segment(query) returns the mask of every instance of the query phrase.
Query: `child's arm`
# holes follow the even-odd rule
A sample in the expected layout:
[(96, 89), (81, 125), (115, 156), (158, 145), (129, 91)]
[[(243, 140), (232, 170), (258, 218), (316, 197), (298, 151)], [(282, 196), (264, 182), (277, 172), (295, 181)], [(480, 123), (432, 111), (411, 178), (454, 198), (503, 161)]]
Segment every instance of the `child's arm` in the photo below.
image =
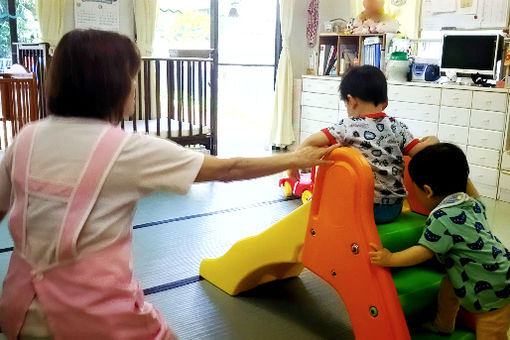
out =
[(414, 157), (418, 152), (431, 145), (432, 145), (436, 144), (440, 142), (438, 138), (434, 136), (427, 136), (423, 138), (410, 149), (407, 153), (410, 157)]
[[(299, 150), (308, 146), (321, 147), (330, 145), (330, 141), (329, 139), (324, 132), (320, 131), (313, 134), (307, 138), (298, 146), (297, 150)], [(295, 181), (299, 180), (300, 176), (299, 173), (299, 169), (293, 168), (295, 169), (289, 169), (288, 173), (290, 178)]]
[(372, 243), (370, 245), (377, 251), (369, 252), (370, 263), (385, 267), (399, 267), (412, 266), (426, 261), (430, 259), (434, 256), (434, 253), (425, 246), (419, 245), (414, 246), (402, 251), (393, 253), (386, 249)]

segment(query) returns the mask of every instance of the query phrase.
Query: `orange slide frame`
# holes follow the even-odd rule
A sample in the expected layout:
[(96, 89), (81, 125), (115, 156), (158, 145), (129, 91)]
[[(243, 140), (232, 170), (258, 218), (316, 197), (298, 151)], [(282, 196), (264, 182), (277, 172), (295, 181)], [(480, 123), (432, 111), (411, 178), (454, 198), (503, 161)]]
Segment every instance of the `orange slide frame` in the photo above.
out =
[[(334, 288), (341, 297), (347, 309), (356, 339), (371, 340), (375, 338), (385, 340), (408, 340), (410, 336), (391, 273), (388, 269), (373, 265), (369, 261), (370, 243), (381, 244), (373, 214), (374, 176), (371, 168), (366, 159), (357, 150), (344, 147), (332, 151), (328, 158), (336, 162), (332, 165), (319, 167), (315, 181), (313, 199), (262, 233), (239, 241), (221, 258), (203, 260), (200, 269), (200, 275), (230, 295), (235, 295), (270, 281), (298, 276), (304, 266), (319, 276)], [(408, 195), (409, 205), (412, 211), (427, 214), (426, 210), (417, 201), (410, 178), (405, 173), (404, 180)]]
[[(356, 339), (373, 339), (377, 333), (377, 339), (411, 339), (392, 277), (388, 269), (371, 265), (369, 259), (370, 243), (381, 244), (373, 216), (373, 197), (374, 179), (372, 170), (368, 163), (360, 153), (350, 148), (338, 148), (327, 158), (335, 160), (335, 165), (319, 168), (317, 175), (303, 251), (302, 262), (305, 266), (331, 285), (341, 297), (348, 311)], [(415, 200), (409, 178), (406, 185), (410, 192), (411, 209), (427, 213)]]

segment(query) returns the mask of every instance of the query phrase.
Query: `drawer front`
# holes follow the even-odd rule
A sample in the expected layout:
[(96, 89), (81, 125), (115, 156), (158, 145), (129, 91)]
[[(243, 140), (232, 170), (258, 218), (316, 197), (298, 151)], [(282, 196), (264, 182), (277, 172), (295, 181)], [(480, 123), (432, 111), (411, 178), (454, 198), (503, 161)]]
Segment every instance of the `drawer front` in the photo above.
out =
[(493, 185), (489, 185), (472, 180), (473, 183), (478, 192), (481, 196), (485, 196), (494, 199), (496, 199), (498, 190), (498, 187)]
[(322, 108), (326, 108), (338, 110), (339, 108), (340, 98), (338, 95), (303, 92), (302, 95), (302, 100), (301, 104), (304, 106), (318, 107)]
[(470, 109), (442, 106), (440, 110), (440, 117), (439, 122), (445, 124), (463, 126), (469, 126), (470, 120), (470, 116), (471, 112)]
[(472, 108), (477, 109), (491, 111), (506, 112), (507, 97), (507, 93), (496, 93), (480, 91), (474, 91), (473, 96)]
[(329, 80), (315, 79), (303, 78), (303, 91), (308, 92), (328, 94), (333, 94), (338, 96), (339, 94), (340, 79), (336, 80), (337, 79), (327, 79)]
[(498, 168), (499, 164), (499, 158), (500, 154), (499, 151), (468, 146), (467, 151), (467, 158), (470, 163), (481, 166), (494, 168)]
[(388, 85), (388, 99), (392, 101), (399, 101), (415, 103), (430, 104), (435, 105), (439, 105), (440, 101), (441, 91), (439, 88), (430, 88), (417, 86), (395, 85)]
[(500, 175), (499, 183), (499, 187), (510, 191), (510, 172), (501, 172)]
[(302, 118), (304, 119), (315, 120), (325, 122), (332, 124), (338, 124), (340, 120), (340, 114), (339, 110), (320, 108), (316, 107), (302, 106)]
[(301, 132), (306, 132), (312, 134), (318, 132), (323, 129), (331, 126), (332, 124), (330, 123), (313, 120), (305, 119), (301, 119)]
[(499, 174), (498, 170), (482, 167), (476, 165), (470, 164), (470, 179), (474, 182), (481, 183), (486, 185), (493, 186), (497, 187)]
[(483, 130), (471, 128), (469, 132), (468, 144), (472, 146), (476, 146), (484, 148), (488, 148), (497, 150), (501, 149), (503, 133), (496, 131)]
[(477, 110), (472, 110), (471, 117), (470, 126), (477, 128), (486, 129), (500, 131), (504, 131), (505, 127), (504, 125), (505, 121), (505, 114), (500, 112), (485, 111)]
[(340, 120), (347, 118), (348, 118), (348, 114), (344, 105), (343, 104), (342, 102), (340, 105), (339, 117), (339, 121)]
[(457, 146), (467, 155), (468, 150), (468, 146), (464, 144), (457, 144), (459, 143), (455, 144)]
[(502, 157), (501, 168), (504, 170), (508, 170), (510, 173), (510, 152), (505, 152), (504, 150)]
[(402, 118), (409, 119), (426, 121), (431, 122), (437, 122), (439, 115), (439, 106), (435, 105), (424, 104), (410, 103), (394, 101), (390, 102), (386, 111), (388, 115), (398, 118)]
[(510, 172), (501, 172), (500, 175), (499, 184), (498, 195), (498, 199), (503, 201), (510, 202)]
[(417, 138), (421, 138), (427, 136), (437, 136), (437, 124), (435, 123), (426, 122), (407, 119), (398, 119), (402, 122), (405, 123), (411, 132), (413, 136)]
[(447, 142), (457, 144), (467, 144), (468, 136), (468, 128), (464, 127), (448, 125), (440, 124), (438, 132), (438, 138), (443, 142)]
[(456, 107), (465, 108), (470, 108), (471, 106), (473, 92), (468, 90), (463, 90), (443, 89), (441, 97), (441, 105)]

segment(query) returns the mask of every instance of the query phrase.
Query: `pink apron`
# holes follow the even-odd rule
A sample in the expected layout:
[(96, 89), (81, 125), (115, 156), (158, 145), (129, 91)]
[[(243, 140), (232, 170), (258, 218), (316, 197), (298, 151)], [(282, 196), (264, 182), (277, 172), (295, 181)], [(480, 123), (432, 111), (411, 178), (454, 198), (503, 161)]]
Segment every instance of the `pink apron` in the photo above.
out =
[[(80, 232), (96, 201), (103, 184), (122, 148), (127, 136), (121, 129), (112, 127), (106, 128), (92, 154), (76, 187), (69, 187), (49, 182), (42, 182), (29, 178), (29, 167), (36, 123), (24, 128), (19, 135), (13, 159), (12, 177), (14, 193), (14, 201), (10, 212), (9, 229), (14, 241), (14, 247), (0, 302), (0, 316), (1, 328), (9, 340), (17, 338), (24, 323), (26, 313), (35, 296), (39, 299), (52, 335), (56, 339), (174, 339), (173, 334), (159, 312), (150, 304), (144, 302), (142, 290), (132, 276), (132, 247), (131, 234), (104, 249), (86, 254), (77, 254), (76, 245)], [(36, 268), (26, 258), (26, 220), (28, 191), (43, 193), (47, 195), (67, 198), (67, 210), (62, 224), (59, 245), (57, 249), (58, 259), (56, 264), (43, 268)]]

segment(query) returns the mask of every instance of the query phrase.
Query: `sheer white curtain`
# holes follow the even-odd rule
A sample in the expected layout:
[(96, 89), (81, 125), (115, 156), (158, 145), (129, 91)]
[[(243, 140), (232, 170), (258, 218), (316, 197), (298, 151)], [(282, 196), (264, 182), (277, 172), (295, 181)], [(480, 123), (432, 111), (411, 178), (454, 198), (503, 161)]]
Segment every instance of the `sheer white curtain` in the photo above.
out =
[(271, 133), (271, 141), (273, 145), (280, 146), (284, 146), (291, 145), (295, 140), (292, 122), (293, 96), (293, 74), (289, 46), (289, 42), (292, 30), (292, 26), (294, 14), (294, 0), (280, 0), (280, 13), (282, 40), (282, 49), (278, 65), (275, 93), (273, 119)]
[(140, 50), (142, 56), (152, 56), (153, 47), (152, 46), (154, 38), (157, 20), (157, 16), (159, 8), (158, 4), (158, 0), (134, 0), (134, 12), (136, 31), (136, 42)]
[[(158, 0), (133, 0), (136, 36), (136, 43), (140, 51), (142, 57), (151, 57), (153, 50), (153, 44), (159, 8)], [(157, 101), (155, 90), (156, 86), (155, 68), (152, 62), (150, 65), (150, 86), (151, 90), (150, 97), (151, 107), (149, 119), (155, 118), (156, 101)], [(145, 107), (145, 92), (143, 86), (137, 98), (142, 101), (142, 107)], [(141, 74), (142, 79), (144, 79), (144, 68), (142, 65)]]
[(63, 22), (64, 14), (65, 0), (37, 0), (37, 12), (41, 34), (41, 40), (50, 44), (54, 49), (63, 34)]

